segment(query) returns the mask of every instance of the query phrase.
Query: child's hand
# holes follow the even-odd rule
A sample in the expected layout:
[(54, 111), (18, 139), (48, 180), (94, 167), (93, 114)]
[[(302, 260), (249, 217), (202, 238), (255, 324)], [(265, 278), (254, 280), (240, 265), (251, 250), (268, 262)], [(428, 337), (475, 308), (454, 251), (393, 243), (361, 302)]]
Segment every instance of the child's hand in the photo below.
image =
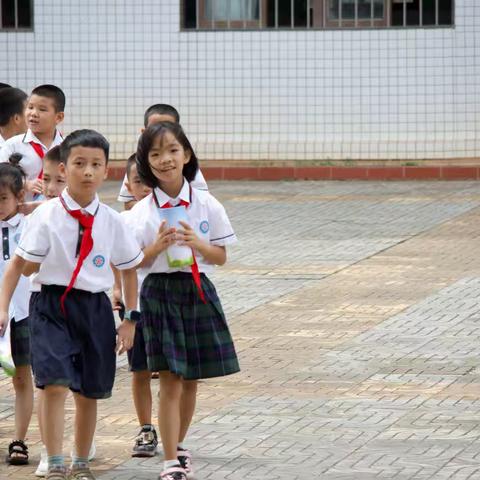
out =
[(117, 343), (115, 351), (120, 355), (124, 353), (132, 348), (135, 334), (135, 323), (131, 322), (127, 320), (128, 321), (122, 321), (121, 325), (117, 328)]
[(166, 225), (166, 221), (164, 219), (161, 223), (155, 242), (155, 244), (158, 254), (165, 250), (176, 241), (176, 229), (172, 227), (167, 229)]
[(177, 236), (178, 244), (187, 246), (193, 249), (199, 250), (203, 246), (203, 241), (199, 239), (192, 228), (185, 222), (179, 221), (183, 228), (177, 231)]
[(26, 190), (33, 193), (34, 194), (42, 194), (43, 188), (43, 184), (42, 180), (37, 178), (38, 179), (32, 180), (27, 180), (26, 183)]
[(112, 296), (112, 300), (113, 310), (120, 310), (122, 305), (123, 305), (122, 296), (122, 289), (119, 287), (114, 287), (113, 289)]
[(4, 334), (9, 321), (8, 314), (8, 312), (0, 312), (0, 337), (3, 337)]

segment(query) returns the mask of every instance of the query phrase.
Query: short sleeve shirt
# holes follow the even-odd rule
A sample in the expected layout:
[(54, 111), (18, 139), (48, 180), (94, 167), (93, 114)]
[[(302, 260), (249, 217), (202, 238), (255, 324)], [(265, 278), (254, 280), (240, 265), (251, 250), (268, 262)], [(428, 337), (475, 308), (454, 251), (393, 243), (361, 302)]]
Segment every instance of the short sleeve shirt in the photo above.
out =
[[(79, 222), (69, 214), (58, 197), (42, 204), (31, 214), (26, 228), (22, 233), (16, 254), (26, 260), (42, 264), (35, 278), (35, 284), (68, 286), (77, 262), (80, 242), (80, 229)], [(133, 268), (143, 260), (143, 253), (120, 214), (102, 203), (96, 197), (84, 210), (95, 216), (92, 231), (93, 249), (85, 259), (74, 286), (76, 288), (94, 293), (106, 291), (112, 287), (114, 280), (110, 263), (120, 270)], [(61, 195), (68, 209), (76, 210), (81, 208), (68, 193), (68, 188)]]
[[(7, 266), (14, 254), (21, 236), (22, 230), (25, 224), (25, 216), (21, 214), (17, 214), (8, 220), (1, 221), (1, 247), (0, 270), (0, 278), (3, 278), (4, 273)], [(9, 311), (9, 315), (10, 319), (15, 317), (15, 321), (20, 321), (28, 316), (29, 306), (29, 281), (27, 277), (21, 275), (10, 304)]]
[[(157, 188), (149, 195), (135, 205), (131, 211), (132, 226), (134, 226), (135, 235), (141, 247), (145, 248), (153, 243), (159, 229), (161, 220), (153, 194), (157, 197), (158, 204), (163, 205), (168, 202), (172, 205), (177, 205), (182, 200), (189, 202), (187, 213), (190, 225), (198, 236), (206, 242), (213, 245), (224, 246), (236, 243), (237, 239), (226, 212), (221, 203), (208, 192), (192, 188), (185, 179), (180, 195), (175, 200), (168, 197), (164, 192)], [(182, 271), (189, 272), (191, 267), (175, 268), (169, 267), (166, 252), (162, 252), (148, 268), (148, 273), (154, 273)], [(208, 273), (214, 270), (214, 266), (206, 261), (199, 252), (195, 251), (195, 256), (200, 272)]]
[(0, 151), (0, 162), (8, 162), (11, 154), (18, 153), (22, 155), (20, 163), (26, 174), (28, 180), (35, 180), (43, 169), (43, 161), (34, 150), (30, 142), (39, 143), (45, 155), (48, 151), (48, 150), (62, 143), (63, 139), (60, 133), (56, 131), (54, 139), (49, 148), (48, 148), (29, 130), (24, 134), (17, 135), (7, 140)]
[[(132, 195), (131, 195), (126, 186), (127, 176), (125, 175), (119, 194), (117, 198), (117, 201), (125, 203), (136, 200)], [(208, 186), (202, 173), (199, 168), (194, 179), (191, 183), (191, 186), (199, 190), (208, 191)]]

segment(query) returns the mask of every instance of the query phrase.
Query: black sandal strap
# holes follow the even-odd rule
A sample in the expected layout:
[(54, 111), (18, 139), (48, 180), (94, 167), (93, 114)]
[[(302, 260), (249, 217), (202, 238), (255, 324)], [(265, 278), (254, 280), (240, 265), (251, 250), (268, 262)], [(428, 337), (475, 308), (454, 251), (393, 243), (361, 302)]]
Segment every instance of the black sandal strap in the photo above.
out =
[(28, 458), (28, 448), (24, 441), (20, 440), (14, 440), (9, 444), (8, 449), (10, 455), (13, 453), (22, 454), (26, 455)]

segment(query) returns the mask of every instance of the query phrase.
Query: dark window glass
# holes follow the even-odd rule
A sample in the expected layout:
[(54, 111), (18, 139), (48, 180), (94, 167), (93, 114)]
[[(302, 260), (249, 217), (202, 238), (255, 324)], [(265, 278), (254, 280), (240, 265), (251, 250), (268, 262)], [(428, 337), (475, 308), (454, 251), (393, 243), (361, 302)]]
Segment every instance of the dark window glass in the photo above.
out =
[(183, 5), (183, 25), (185, 29), (192, 29), (196, 28), (197, 23), (196, 0), (184, 0)]
[(278, 0), (278, 27), (291, 27), (291, 0)]
[(453, 9), (452, 0), (439, 0), (439, 25), (453, 25)]
[(269, 28), (274, 28), (275, 26), (275, 1), (273, 0), (268, 0), (267, 3), (267, 11), (266, 26)]
[(435, 25), (435, 0), (423, 0), (423, 25)]
[(295, 27), (307, 27), (307, 0), (296, 0), (294, 3), (294, 23)]
[(15, 28), (15, 0), (1, 0), (2, 12), (2, 28)]
[(18, 28), (29, 28), (32, 26), (32, 22), (31, 1), (29, 0), (17, 0), (18, 10)]
[(407, 17), (406, 21), (407, 25), (412, 26), (419, 25), (420, 23), (419, 4), (419, 0), (414, 0), (413, 2), (409, 3), (407, 3)]

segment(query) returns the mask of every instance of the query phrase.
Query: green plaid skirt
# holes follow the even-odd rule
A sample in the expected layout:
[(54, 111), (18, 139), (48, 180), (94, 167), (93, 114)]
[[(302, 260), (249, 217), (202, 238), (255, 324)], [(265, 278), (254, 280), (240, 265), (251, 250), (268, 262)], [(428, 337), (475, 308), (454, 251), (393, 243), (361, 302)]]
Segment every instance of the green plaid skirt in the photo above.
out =
[(141, 326), (145, 341), (148, 367), (150, 371), (169, 371), (189, 380), (223, 376), (235, 373), (240, 370), (234, 346), (221, 305), (214, 286), (205, 275), (201, 274), (202, 287), (207, 303), (202, 303), (191, 273), (175, 272), (148, 275), (143, 283), (140, 296), (140, 303), (142, 315)]

